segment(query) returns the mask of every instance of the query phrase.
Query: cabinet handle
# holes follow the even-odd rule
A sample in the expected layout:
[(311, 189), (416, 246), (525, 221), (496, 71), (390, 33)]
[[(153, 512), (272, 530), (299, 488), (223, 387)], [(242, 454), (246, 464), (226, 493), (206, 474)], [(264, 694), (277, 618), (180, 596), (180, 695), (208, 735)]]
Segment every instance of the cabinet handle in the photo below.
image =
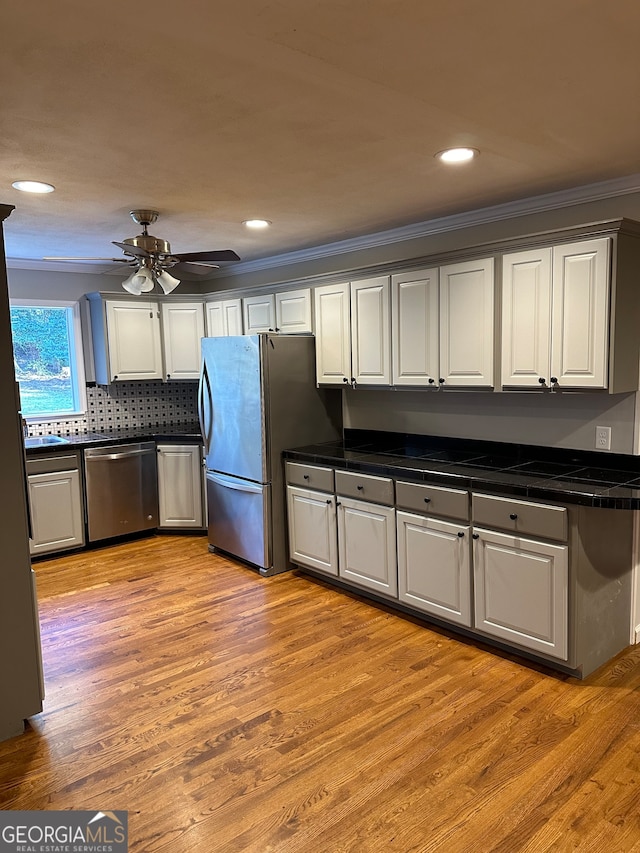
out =
[(546, 384), (546, 380), (542, 377), (539, 377), (538, 381), (541, 385), (545, 385)]
[(464, 538), (464, 534), (465, 535), (463, 531), (459, 531), (457, 534), (458, 538)]
[(431, 502), (431, 498), (427, 497), (425, 497), (424, 500), (425, 503), (427, 504)]
[(479, 534), (473, 532), (472, 537), (474, 540), (478, 540), (480, 538)]
[(517, 520), (518, 516), (516, 513), (510, 513), (509, 518), (514, 521)]

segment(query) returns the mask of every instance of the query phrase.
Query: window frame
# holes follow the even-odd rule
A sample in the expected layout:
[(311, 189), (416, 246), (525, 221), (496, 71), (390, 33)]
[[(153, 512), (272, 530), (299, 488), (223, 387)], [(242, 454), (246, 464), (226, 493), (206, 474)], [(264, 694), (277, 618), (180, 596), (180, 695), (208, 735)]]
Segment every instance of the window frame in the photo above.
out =
[[(49, 422), (62, 421), (85, 416), (87, 411), (87, 397), (81, 313), (80, 301), (75, 300), (20, 298), (10, 298), (10, 308), (60, 308), (71, 309), (71, 314), (67, 313), (67, 329), (69, 341), (70, 365), (70, 374), (72, 383), (75, 406), (73, 410), (62, 412), (54, 412), (24, 415), (24, 419), (29, 423)], [(19, 389), (19, 382), (16, 377), (16, 383)]]

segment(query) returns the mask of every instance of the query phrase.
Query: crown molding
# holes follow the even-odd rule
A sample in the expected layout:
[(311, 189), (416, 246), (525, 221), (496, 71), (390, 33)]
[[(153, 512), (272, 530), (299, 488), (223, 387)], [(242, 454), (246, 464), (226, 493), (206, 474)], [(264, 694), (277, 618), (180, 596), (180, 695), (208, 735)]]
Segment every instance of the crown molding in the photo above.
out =
[(274, 256), (239, 263), (213, 274), (212, 278), (246, 273), (294, 264), (412, 240), (442, 233), (519, 217), (629, 194), (640, 192), (640, 173), (625, 177), (518, 200), (424, 221), (410, 225)]
[[(572, 188), (437, 218), (357, 237), (248, 261), (241, 262), (212, 273), (208, 281), (223, 276), (236, 275), (290, 265), (412, 240), (442, 233), (572, 206), (640, 192), (640, 173), (629, 176)], [(122, 274), (121, 270), (103, 263), (47, 261), (7, 257), (7, 268), (63, 272), (67, 273)]]

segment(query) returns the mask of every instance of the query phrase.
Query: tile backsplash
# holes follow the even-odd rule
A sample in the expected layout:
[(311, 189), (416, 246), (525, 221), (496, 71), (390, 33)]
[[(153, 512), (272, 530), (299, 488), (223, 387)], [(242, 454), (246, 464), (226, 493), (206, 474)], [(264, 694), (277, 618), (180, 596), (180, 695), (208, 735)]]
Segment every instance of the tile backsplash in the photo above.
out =
[(197, 381), (179, 381), (166, 383), (150, 381), (146, 382), (124, 382), (107, 386), (87, 386), (87, 411), (85, 416), (64, 420), (30, 422), (28, 428), (29, 436), (56, 434), (64, 436), (79, 435), (89, 432), (97, 432), (148, 426), (168, 426), (197, 420), (196, 400), (197, 396)]

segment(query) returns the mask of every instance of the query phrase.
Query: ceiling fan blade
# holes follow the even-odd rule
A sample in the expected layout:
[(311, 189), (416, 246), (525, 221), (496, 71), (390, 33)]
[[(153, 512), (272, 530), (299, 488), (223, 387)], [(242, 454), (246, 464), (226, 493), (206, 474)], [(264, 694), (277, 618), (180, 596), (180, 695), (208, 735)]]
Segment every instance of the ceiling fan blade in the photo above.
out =
[(214, 263), (228, 261), (239, 261), (240, 257), (232, 250), (219, 250), (217, 251), (208, 251), (185, 253), (176, 254), (172, 252), (172, 257), (176, 257), (179, 261), (194, 262), (212, 262)]
[(137, 257), (146, 258), (151, 257), (150, 253), (144, 249), (140, 247), (131, 244), (113, 241), (111, 242), (120, 248), (127, 254), (133, 255)]
[(219, 269), (219, 265), (215, 264), (208, 264), (192, 262), (180, 262), (171, 267), (171, 271), (177, 273), (189, 273), (201, 276), (207, 274), (212, 270)]
[(106, 261), (118, 263), (130, 263), (132, 260), (125, 258), (101, 257), (77, 257), (55, 256), (45, 256), (42, 260), (55, 261)]

